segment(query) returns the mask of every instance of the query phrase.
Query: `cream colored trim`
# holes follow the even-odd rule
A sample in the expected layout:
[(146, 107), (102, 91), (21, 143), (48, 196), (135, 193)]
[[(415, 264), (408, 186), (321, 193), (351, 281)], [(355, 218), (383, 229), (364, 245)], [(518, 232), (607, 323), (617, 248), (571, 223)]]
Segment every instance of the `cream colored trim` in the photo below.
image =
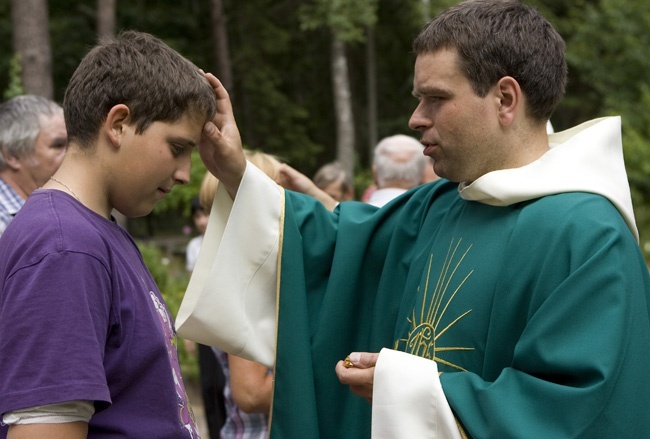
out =
[(383, 348), (380, 353), (375, 369), (374, 376), (372, 414), (372, 439), (394, 439), (407, 438), (430, 439), (461, 439), (461, 435), (454, 416), (442, 390), (436, 363), (431, 360), (399, 351)]
[(620, 117), (607, 117), (589, 121), (568, 130), (549, 135), (550, 150), (539, 159), (523, 167), (490, 172), (470, 184), (462, 183), (459, 187), (461, 198), (498, 206), (503, 206), (555, 194), (570, 192), (587, 192), (601, 195), (609, 199), (619, 211), (637, 240), (638, 236), (623, 155)]
[(176, 320), (177, 331), (180, 337), (217, 347), (229, 353), (272, 367), (275, 359), (276, 333), (276, 312), (277, 264), (283, 189), (256, 167), (249, 162), (234, 202), (222, 186), (218, 188), (210, 215), (209, 222), (197, 262)]

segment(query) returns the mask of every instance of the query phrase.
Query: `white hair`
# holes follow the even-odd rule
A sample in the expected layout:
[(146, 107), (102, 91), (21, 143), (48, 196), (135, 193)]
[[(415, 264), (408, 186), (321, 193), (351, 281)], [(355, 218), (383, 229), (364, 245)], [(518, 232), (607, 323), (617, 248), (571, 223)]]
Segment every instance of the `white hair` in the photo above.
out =
[(35, 149), (35, 143), (44, 122), (43, 116), (48, 117), (63, 113), (62, 107), (55, 102), (45, 97), (33, 95), (20, 95), (0, 104), (0, 153), (0, 170), (5, 167), (6, 163), (2, 156), (20, 158), (31, 155)]
[(376, 146), (374, 152), (374, 163), (378, 188), (382, 188), (389, 182), (399, 181), (413, 187), (420, 184), (426, 163), (426, 156), (422, 155), (423, 147), (415, 138), (405, 135), (400, 134), (387, 137), (381, 140)]

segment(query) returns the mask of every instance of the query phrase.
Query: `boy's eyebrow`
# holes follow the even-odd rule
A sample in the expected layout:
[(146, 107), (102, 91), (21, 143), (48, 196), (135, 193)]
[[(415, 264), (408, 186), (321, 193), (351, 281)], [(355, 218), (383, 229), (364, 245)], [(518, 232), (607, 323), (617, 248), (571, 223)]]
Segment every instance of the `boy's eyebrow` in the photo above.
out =
[(197, 146), (197, 143), (193, 140), (189, 138), (176, 136), (170, 136), (167, 140), (171, 143), (178, 143), (183, 144), (188, 147), (193, 148)]

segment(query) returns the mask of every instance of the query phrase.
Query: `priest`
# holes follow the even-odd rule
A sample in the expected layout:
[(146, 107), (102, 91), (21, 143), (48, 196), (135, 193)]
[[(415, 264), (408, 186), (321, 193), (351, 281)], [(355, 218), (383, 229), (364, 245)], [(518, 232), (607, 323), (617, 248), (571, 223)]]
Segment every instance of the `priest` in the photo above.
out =
[(312, 198), (282, 189), (245, 161), (228, 96), (218, 80), (208, 73), (219, 102), (218, 116), (205, 127), (200, 153), (206, 165), (221, 181), (199, 259), (177, 319), (179, 335), (276, 367), (271, 436), (279, 438), (371, 437), (376, 438), (539, 438), (650, 437), (650, 381), (645, 377), (650, 367), (650, 285), (647, 268), (638, 245), (638, 236), (622, 154), (620, 117), (591, 120), (569, 130), (547, 135), (547, 122), (564, 94), (567, 74), (563, 39), (537, 10), (514, 1), (474, 0), (454, 5), (427, 24), (414, 42), (415, 63), (413, 93), (418, 102), (408, 125), (420, 134), (424, 154), (431, 157), (440, 180), (411, 190), (380, 209), (362, 203), (342, 202), (332, 213)]

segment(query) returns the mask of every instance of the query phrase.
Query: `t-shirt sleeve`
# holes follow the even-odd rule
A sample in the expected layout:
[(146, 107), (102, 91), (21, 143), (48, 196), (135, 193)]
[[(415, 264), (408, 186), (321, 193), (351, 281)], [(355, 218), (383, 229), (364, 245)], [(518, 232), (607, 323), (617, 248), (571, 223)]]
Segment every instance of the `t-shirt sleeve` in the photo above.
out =
[(93, 257), (77, 252), (49, 253), (35, 264), (18, 268), (6, 278), (0, 309), (0, 392), (0, 413), (42, 405), (75, 400), (97, 401), (99, 410), (111, 403), (103, 363), (106, 340), (111, 327), (111, 279), (105, 266)]

